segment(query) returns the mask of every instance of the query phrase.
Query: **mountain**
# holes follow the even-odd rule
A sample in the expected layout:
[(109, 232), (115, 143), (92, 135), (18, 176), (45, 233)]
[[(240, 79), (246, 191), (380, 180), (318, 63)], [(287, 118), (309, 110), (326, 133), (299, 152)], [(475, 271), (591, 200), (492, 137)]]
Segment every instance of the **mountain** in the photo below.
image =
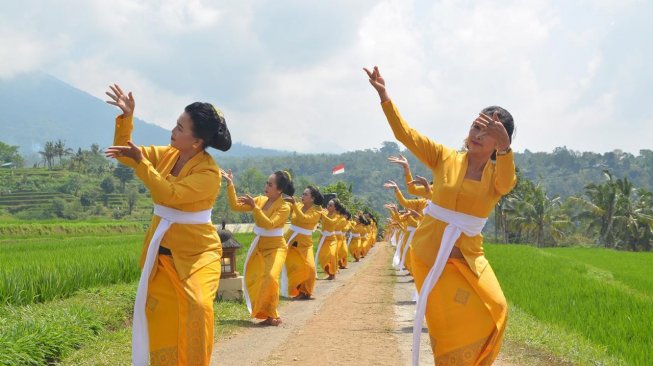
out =
[[(115, 109), (109, 106), (105, 102), (50, 75), (42, 73), (31, 73), (21, 75), (8, 79), (0, 79), (0, 140), (7, 144), (20, 146), (21, 153), (27, 155), (38, 153), (46, 141), (60, 139), (65, 141), (67, 146), (76, 150), (78, 147), (87, 148), (95, 142), (102, 147), (111, 145), (113, 138), (113, 123), (116, 113)], [(170, 131), (135, 117), (133, 138), (140, 144), (146, 145), (167, 143), (170, 137)], [(230, 151), (221, 156), (279, 156), (291, 154), (290, 152), (267, 149), (248, 146), (235, 141)]]

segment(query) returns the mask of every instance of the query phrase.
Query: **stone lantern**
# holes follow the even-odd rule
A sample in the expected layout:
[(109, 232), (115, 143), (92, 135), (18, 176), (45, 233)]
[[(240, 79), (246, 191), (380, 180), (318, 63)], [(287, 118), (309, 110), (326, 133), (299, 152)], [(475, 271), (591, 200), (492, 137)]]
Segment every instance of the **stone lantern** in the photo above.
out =
[(222, 244), (223, 252), (221, 260), (222, 269), (220, 279), (218, 291), (218, 299), (231, 300), (241, 299), (243, 294), (243, 278), (236, 270), (236, 252), (242, 245), (235, 239), (232, 232), (225, 229), (225, 222), (223, 221), (221, 230), (217, 230)]

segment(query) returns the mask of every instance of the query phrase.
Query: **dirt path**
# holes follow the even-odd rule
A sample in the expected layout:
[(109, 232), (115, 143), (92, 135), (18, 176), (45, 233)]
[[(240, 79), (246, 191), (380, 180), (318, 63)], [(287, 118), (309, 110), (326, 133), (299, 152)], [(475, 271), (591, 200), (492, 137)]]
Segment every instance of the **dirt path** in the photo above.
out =
[(340, 272), (335, 281), (318, 280), (314, 301), (290, 301), (279, 310), (285, 321), (279, 328), (252, 326), (226, 340), (219, 340), (215, 346), (212, 365), (283, 365), (291, 363), (297, 365), (336, 365), (396, 365), (401, 364), (397, 341), (392, 332), (394, 326), (392, 310), (394, 279), (386, 270), (392, 254), (386, 243), (378, 243), (364, 260), (357, 263), (350, 263), (349, 268)]
[[(414, 286), (410, 277), (394, 270), (390, 265), (393, 249), (388, 243), (380, 242), (360, 263), (349, 263), (349, 269), (341, 271), (335, 281), (318, 280), (314, 301), (289, 301), (279, 309), (284, 322), (280, 327), (260, 327), (253, 323), (228, 339), (217, 340), (214, 351), (211, 365), (410, 365), (413, 317), (415, 304), (412, 300)], [(420, 365), (434, 365), (428, 341), (428, 336), (425, 332), (422, 338)], [(497, 361), (494, 365), (509, 366), (506, 362)]]

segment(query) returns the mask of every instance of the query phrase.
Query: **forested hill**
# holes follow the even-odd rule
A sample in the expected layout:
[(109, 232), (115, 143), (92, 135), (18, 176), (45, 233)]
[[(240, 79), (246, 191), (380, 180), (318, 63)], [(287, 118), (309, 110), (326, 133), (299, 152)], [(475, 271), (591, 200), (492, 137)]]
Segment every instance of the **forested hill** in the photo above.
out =
[[(281, 157), (232, 158), (215, 155), (216, 160), (221, 167), (233, 170), (237, 180), (245, 175), (249, 179), (269, 174), (277, 169), (290, 169), (297, 180), (298, 189), (309, 182), (322, 186), (341, 180), (351, 185), (352, 193), (367, 200), (370, 205), (381, 213), (383, 204), (392, 198), (391, 194), (383, 189), (382, 184), (388, 179), (394, 179), (403, 186), (402, 169), (396, 165), (387, 163), (387, 157), (391, 155), (404, 154), (410, 162), (414, 174), (422, 175), (430, 179), (430, 173), (410, 152), (403, 150), (394, 142), (384, 142), (380, 149), (370, 149), (339, 154), (313, 154), (309, 155), (297, 154)], [(550, 197), (557, 195), (564, 197), (583, 193), (585, 186), (591, 183), (601, 184), (605, 179), (603, 171), (608, 170), (616, 177), (627, 177), (637, 188), (653, 189), (653, 150), (642, 150), (637, 156), (619, 151), (603, 153), (577, 152), (563, 147), (555, 149), (552, 153), (526, 151), (515, 155), (516, 165), (525, 177), (543, 186)], [(342, 162), (345, 166), (345, 173), (340, 175), (332, 175), (332, 168)]]

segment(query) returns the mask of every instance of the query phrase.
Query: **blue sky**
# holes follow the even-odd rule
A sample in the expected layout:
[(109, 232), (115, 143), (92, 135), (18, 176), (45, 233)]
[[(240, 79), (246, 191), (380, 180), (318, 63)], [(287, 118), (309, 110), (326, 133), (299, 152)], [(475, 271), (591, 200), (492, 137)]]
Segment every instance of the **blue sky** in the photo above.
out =
[(303, 152), (336, 152), (379, 147), (382, 141), (393, 139), (375, 95), (361, 68), (378, 64), (386, 79), (391, 96), (411, 125), (432, 138), (450, 146), (460, 146), (470, 123), (484, 106), (498, 104), (512, 112), (517, 126), (515, 150), (550, 151), (561, 145), (574, 150), (603, 152), (618, 149), (634, 153), (653, 148), (653, 113), (649, 105), (653, 92), (652, 1), (563, 1), (286, 1), (114, 0), (43, 1), (26, 0), (4, 4), (0, 19), (0, 78), (40, 69), (100, 98), (109, 83), (117, 82), (135, 93), (138, 117), (170, 129), (185, 105), (196, 100), (212, 102), (223, 108), (234, 139), (250, 145)]

